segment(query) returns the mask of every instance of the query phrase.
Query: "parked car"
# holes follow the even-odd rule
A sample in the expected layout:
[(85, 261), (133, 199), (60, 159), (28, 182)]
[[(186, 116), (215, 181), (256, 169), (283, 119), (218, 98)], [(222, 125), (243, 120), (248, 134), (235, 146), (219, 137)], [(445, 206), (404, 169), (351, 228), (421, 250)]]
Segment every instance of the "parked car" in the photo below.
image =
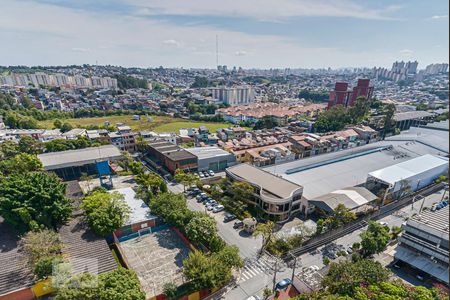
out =
[(197, 195), (201, 193), (200, 189), (198, 188), (194, 188), (193, 187), (192, 192), (193, 195)]
[(386, 222), (381, 221), (379, 222), (378, 223), (383, 226), (388, 227), (388, 223)]
[(212, 213), (216, 213), (224, 210), (225, 209), (223, 205), (218, 205), (214, 207), (212, 211), (214, 212)]
[(346, 250), (348, 254), (352, 254), (353, 252), (353, 251), (352, 247), (348, 247)]
[(224, 222), (226, 223), (231, 221), (237, 218), (236, 217), (235, 215), (230, 213), (226, 213), (224, 218)]
[(199, 172), (198, 175), (200, 178), (204, 178), (205, 177), (203, 173), (201, 172)]
[(425, 274), (424, 273), (420, 273), (416, 275), (416, 278), (421, 281), (424, 281), (424, 278)]
[(203, 177), (208, 177), (211, 176), (207, 173), (209, 172), (204, 171), (206, 172), (202, 172), (202, 174), (205, 176)]
[(259, 296), (253, 295), (245, 299), (248, 300), (261, 300), (261, 298)]
[(243, 221), (237, 220), (239, 221), (237, 221), (233, 224), (233, 228), (238, 229), (238, 228), (242, 228), (244, 225)]
[(276, 289), (278, 290), (282, 290), (286, 288), (293, 283), (292, 282), (289, 278), (288, 278), (286, 278), (282, 280), (276, 284)]
[(214, 176), (215, 175), (214, 171), (210, 170), (208, 172), (210, 176)]

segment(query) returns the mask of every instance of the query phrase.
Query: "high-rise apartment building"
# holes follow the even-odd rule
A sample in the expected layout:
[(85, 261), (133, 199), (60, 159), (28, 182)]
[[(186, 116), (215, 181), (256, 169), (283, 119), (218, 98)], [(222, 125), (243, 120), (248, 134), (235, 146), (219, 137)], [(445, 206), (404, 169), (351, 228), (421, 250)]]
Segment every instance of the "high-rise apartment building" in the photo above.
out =
[(358, 97), (362, 96), (369, 100), (372, 98), (373, 88), (370, 84), (370, 79), (358, 79), (357, 86), (353, 87), (354, 88), (348, 91), (348, 83), (344, 82), (336, 82), (334, 90), (330, 92), (328, 105), (328, 109), (334, 106), (338, 105), (342, 105), (345, 107), (353, 106), (355, 104)]
[(241, 87), (236, 87), (228, 88), (224, 87), (216, 88), (211, 88), (210, 90), (213, 98), (222, 103), (227, 104), (231, 106), (244, 105), (254, 103), (255, 98), (255, 94), (253, 88), (248, 86), (243, 86)]

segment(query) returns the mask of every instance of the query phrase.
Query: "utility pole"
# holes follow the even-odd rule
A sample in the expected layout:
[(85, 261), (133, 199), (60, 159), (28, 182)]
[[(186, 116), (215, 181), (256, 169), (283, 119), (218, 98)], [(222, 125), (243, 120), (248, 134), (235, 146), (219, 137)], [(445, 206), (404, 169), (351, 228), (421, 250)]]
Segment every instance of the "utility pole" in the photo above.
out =
[(276, 276), (278, 269), (278, 261), (276, 258), (275, 261), (274, 271), (273, 280), (273, 285), (272, 292), (275, 292), (276, 280)]
[(292, 254), (292, 252), (289, 252), (290, 255), (294, 260), (292, 267), (292, 269), (291, 282), (293, 283), (295, 275), (295, 271), (297, 264), (297, 257)]
[(424, 205), (425, 197), (424, 197), (420, 195), (418, 195), (418, 197), (422, 197), (422, 203), (418, 214), (420, 214), (422, 210)]

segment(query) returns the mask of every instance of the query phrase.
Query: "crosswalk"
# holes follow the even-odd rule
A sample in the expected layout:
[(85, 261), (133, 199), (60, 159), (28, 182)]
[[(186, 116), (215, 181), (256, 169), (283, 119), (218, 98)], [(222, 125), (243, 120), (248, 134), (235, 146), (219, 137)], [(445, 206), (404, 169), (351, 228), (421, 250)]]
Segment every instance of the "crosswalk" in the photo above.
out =
[(272, 272), (272, 268), (267, 261), (261, 260), (251, 259), (253, 260), (247, 260), (243, 269), (242, 268), (241, 277), (239, 283), (245, 282), (246, 281), (252, 278), (262, 274), (269, 274)]

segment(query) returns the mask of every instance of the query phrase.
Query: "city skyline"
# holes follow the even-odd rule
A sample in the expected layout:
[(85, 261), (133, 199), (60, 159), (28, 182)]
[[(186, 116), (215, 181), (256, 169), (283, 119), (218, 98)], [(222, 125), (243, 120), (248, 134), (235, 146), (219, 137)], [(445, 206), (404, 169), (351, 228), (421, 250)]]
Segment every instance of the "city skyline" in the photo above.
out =
[(219, 36), (219, 64), (247, 68), (293, 68), (390, 67), (394, 61), (419, 61), (419, 70), (432, 63), (448, 62), (448, 2), (435, 0), (432, 5), (419, 1), (368, 1), (363, 4), (352, 1), (304, 1), (282, 0), (283, 3), (267, 1), (199, 1), (187, 4), (181, 1), (113, 0), (92, 4), (87, 1), (61, 1), (51, 0), (17, 1), (4, 0), (0, 14), (0, 37), (3, 42), (0, 51), (0, 65), (60, 65), (83, 64), (119, 65), (129, 67), (157, 67), (216, 68), (216, 36)]

